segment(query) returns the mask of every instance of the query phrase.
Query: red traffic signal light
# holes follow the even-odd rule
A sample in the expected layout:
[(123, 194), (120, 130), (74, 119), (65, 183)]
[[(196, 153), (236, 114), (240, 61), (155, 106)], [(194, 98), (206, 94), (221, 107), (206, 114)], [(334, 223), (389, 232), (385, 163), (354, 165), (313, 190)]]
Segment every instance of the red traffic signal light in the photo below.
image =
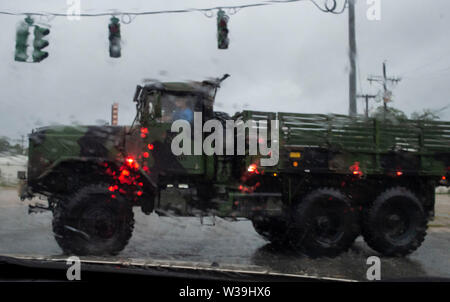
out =
[(228, 26), (228, 22), (229, 18), (222, 9), (219, 9), (218, 13), (217, 14), (217, 30), (218, 48), (221, 49), (227, 49), (229, 44), (228, 31), (229, 33)]
[(121, 57), (121, 44), (120, 46), (121, 41), (120, 26), (119, 20), (117, 17), (113, 17), (109, 20), (111, 21), (109, 25), (108, 24), (109, 34), (109, 51), (110, 57), (114, 58), (118, 58)]

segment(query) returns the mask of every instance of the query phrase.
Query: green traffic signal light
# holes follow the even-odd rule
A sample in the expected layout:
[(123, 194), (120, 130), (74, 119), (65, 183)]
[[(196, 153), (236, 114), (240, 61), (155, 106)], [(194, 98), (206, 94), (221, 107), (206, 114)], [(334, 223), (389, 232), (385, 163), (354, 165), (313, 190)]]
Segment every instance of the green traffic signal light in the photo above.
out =
[(42, 51), (42, 49), (48, 46), (49, 42), (48, 41), (43, 39), (46, 36), (51, 32), (48, 28), (41, 27), (36, 25), (34, 28), (34, 40), (33, 44), (34, 50), (32, 56), (33, 62), (39, 62), (48, 57), (48, 52), (44, 51)]
[(35, 39), (33, 44), (34, 48), (41, 49), (49, 45), (49, 43), (47, 40), (43, 40), (43, 37), (49, 34), (50, 33), (49, 29), (40, 27), (39, 26), (35, 26), (34, 31), (34, 35)]
[(16, 33), (15, 57), (15, 61), (24, 62), (26, 62), (28, 58), (27, 51), (28, 46), (29, 28), (32, 23), (30, 24), (31, 19), (27, 20), (29, 18), (28, 16), (26, 20), (25, 18), (25, 22), (21, 22), (18, 27)]
[(30, 31), (30, 27), (35, 27), (33, 32), (34, 36), (32, 58), (32, 62), (39, 62), (48, 57), (48, 52), (42, 51), (42, 49), (48, 46), (49, 42), (43, 38), (51, 32), (48, 28), (33, 25), (34, 21), (30, 16), (27, 16), (24, 21), (20, 23), (17, 29), (16, 34), (15, 61), (24, 62), (31, 62), (28, 54), (27, 53), (29, 45)]

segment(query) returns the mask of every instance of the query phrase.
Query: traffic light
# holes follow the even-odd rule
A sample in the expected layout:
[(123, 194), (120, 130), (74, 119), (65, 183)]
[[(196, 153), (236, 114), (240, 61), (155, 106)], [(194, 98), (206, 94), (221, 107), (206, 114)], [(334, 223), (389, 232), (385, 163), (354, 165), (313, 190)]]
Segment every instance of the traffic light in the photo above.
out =
[(32, 56), (33, 62), (39, 62), (43, 60), (48, 57), (48, 52), (44, 51), (42, 51), (42, 49), (48, 46), (49, 42), (48, 41), (43, 39), (46, 36), (50, 33), (50, 29), (42, 27), (35, 25), (34, 28), (34, 39), (33, 46), (34, 48)]
[[(27, 16), (24, 21), (20, 23), (17, 29), (16, 36), (16, 40), (15, 61), (22, 62), (39, 62), (48, 57), (48, 52), (42, 51), (42, 49), (48, 46), (49, 42), (43, 38), (50, 33), (50, 29), (41, 26), (33, 25), (34, 21), (30, 16)], [(29, 46), (30, 30), (31, 27), (34, 27), (33, 33), (34, 37), (33, 44), (33, 50), (31, 54), (31, 59), (28, 53)]]
[(15, 57), (15, 61), (23, 62), (27, 62), (28, 56), (27, 52), (28, 44), (29, 30), (33, 23), (33, 19), (28, 16), (24, 21), (20, 23), (17, 29), (16, 34)]
[(229, 18), (222, 9), (219, 9), (218, 13), (217, 14), (217, 30), (218, 48), (221, 49), (227, 49), (228, 47), (229, 42), (228, 35), (228, 29), (227, 25)]
[(119, 19), (113, 16), (110, 20), (111, 22), (108, 27), (109, 29), (109, 51), (110, 57), (114, 58), (118, 58), (121, 57), (121, 48), (120, 41), (121, 43), (120, 26)]

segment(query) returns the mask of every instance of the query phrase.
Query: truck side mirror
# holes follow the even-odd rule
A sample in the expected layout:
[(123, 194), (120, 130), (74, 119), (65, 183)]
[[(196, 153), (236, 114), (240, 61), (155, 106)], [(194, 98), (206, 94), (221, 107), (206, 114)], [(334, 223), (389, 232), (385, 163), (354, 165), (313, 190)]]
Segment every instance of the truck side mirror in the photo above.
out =
[(133, 100), (133, 102), (137, 102), (138, 100), (138, 98), (142, 90), (142, 87), (139, 85), (137, 85), (135, 93)]

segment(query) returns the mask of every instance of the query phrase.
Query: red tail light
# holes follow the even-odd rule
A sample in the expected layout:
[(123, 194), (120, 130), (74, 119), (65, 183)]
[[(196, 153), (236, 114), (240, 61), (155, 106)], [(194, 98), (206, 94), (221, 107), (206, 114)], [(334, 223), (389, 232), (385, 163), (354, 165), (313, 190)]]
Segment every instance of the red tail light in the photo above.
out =
[(143, 138), (146, 138), (146, 136), (148, 133), (148, 129), (146, 128), (142, 128), (140, 129), (141, 133), (141, 137)]
[(363, 174), (362, 170), (360, 168), (359, 164), (360, 164), (359, 162), (355, 162), (349, 169), (352, 173), (354, 175), (362, 176)]
[(249, 164), (248, 171), (250, 173), (258, 173), (257, 166), (256, 164), (251, 164), (250, 166)]
[(134, 162), (134, 159), (131, 157), (127, 157), (125, 160), (125, 162), (128, 164), (126, 165), (132, 166)]
[(139, 165), (133, 157), (129, 156), (127, 158), (126, 156), (125, 163), (131, 168), (138, 169), (139, 167)]

